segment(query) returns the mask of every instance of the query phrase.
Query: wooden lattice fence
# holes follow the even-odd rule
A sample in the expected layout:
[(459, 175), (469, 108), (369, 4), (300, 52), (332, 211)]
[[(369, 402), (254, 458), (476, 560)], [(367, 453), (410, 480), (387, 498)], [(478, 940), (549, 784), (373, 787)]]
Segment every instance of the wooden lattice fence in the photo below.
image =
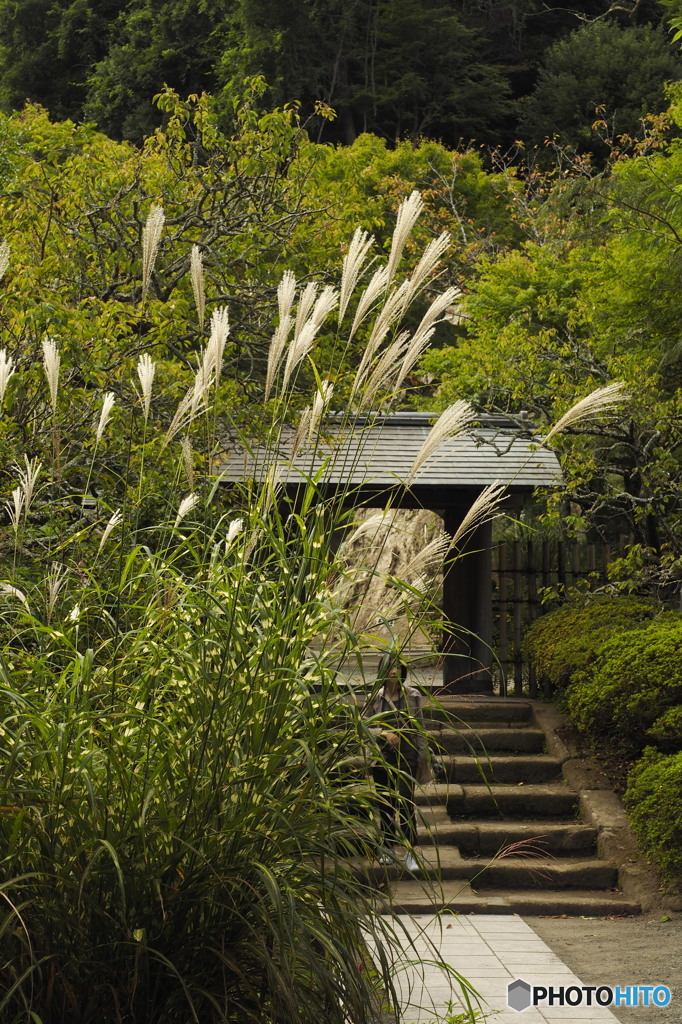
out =
[(527, 625), (576, 590), (595, 590), (607, 581), (607, 567), (611, 559), (622, 552), (631, 538), (623, 536), (615, 550), (607, 544), (519, 541), (500, 543), (493, 548), (493, 572), (494, 672), (501, 695), (529, 693), (533, 697), (546, 688), (523, 655), (522, 638)]

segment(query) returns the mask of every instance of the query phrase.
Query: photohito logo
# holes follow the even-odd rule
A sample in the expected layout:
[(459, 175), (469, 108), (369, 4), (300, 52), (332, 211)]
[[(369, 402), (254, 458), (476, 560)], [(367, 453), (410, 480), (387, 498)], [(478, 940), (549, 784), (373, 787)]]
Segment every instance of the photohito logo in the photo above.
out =
[(610, 986), (604, 985), (534, 986), (522, 979), (516, 979), (508, 985), (508, 1007), (518, 1012), (543, 1004), (550, 1006), (573, 1007), (585, 1006), (646, 1007), (653, 1006), (666, 1007), (671, 1002), (671, 990), (665, 985), (644, 985)]

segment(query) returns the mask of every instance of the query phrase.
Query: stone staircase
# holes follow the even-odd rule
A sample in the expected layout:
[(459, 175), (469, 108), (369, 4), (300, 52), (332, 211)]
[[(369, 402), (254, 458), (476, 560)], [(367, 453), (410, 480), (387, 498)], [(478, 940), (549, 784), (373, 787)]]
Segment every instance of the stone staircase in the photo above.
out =
[(626, 915), (640, 913), (640, 903), (619, 893), (617, 867), (596, 855), (597, 829), (579, 819), (579, 795), (563, 778), (561, 761), (545, 752), (545, 734), (535, 718), (532, 702), (517, 698), (445, 698), (425, 711), (426, 722), (447, 774), (447, 782), (432, 784), (416, 792), (420, 824), (418, 841), (428, 883), (408, 875), (400, 864), (373, 868), (377, 883), (391, 886), (391, 911), (401, 913), (423, 913), (445, 908), (462, 913), (509, 913), (584, 916)]

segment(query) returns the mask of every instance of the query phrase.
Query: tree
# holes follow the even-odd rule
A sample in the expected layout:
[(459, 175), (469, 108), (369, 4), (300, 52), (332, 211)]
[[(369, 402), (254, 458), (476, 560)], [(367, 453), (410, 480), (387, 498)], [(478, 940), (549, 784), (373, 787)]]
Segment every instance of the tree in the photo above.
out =
[(542, 144), (545, 138), (557, 135), (563, 144), (596, 152), (603, 158), (609, 151), (603, 140), (625, 134), (636, 136), (641, 134), (641, 121), (646, 115), (660, 113), (665, 107), (664, 83), (682, 78), (682, 63), (670, 50), (663, 33), (648, 26), (631, 26), (623, 28), (610, 21), (597, 21), (554, 43), (546, 53), (535, 89), (524, 105), (520, 125), (523, 136), (536, 144)]

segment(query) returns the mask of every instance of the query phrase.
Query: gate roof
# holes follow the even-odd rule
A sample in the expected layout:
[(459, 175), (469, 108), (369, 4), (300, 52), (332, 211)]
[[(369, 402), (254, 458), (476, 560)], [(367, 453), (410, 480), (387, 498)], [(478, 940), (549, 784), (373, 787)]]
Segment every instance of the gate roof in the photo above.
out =
[[(293, 430), (283, 433), (279, 451), (257, 446), (250, 451), (244, 449), (231, 451), (220, 469), (225, 481), (262, 477), (274, 462), (279, 463), (278, 480), (285, 486), (298, 484), (321, 471), (321, 481), (330, 486), (346, 485), (381, 491), (404, 483), (437, 415), (426, 412), (399, 412), (358, 418), (350, 426), (332, 414), (321, 429), (322, 438), (315, 447), (302, 450), (291, 461), (290, 454)], [(436, 453), (427, 460), (417, 473), (411, 486), (412, 491), (454, 492), (478, 490), (495, 482), (505, 483), (511, 492), (527, 491), (539, 486), (556, 486), (562, 484), (562, 474), (555, 452), (540, 446), (541, 438), (532, 433), (532, 427), (526, 420), (481, 413), (475, 425), (444, 441)]]

